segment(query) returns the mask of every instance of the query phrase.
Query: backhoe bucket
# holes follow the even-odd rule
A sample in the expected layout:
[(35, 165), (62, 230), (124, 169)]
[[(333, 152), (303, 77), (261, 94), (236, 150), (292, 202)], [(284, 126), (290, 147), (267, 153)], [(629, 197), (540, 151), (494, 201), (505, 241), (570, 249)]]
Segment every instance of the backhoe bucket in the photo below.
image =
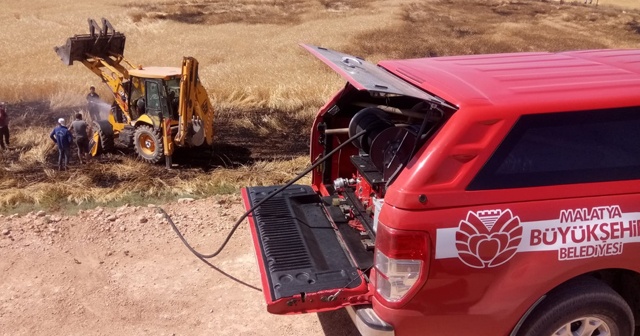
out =
[(102, 28), (92, 19), (88, 19), (90, 34), (84, 34), (76, 35), (68, 39), (65, 45), (53, 48), (65, 65), (72, 65), (74, 61), (82, 61), (92, 57), (99, 57), (107, 60), (109, 56), (119, 56), (123, 55), (125, 44), (125, 35), (119, 32), (116, 32), (108, 20), (102, 18)]

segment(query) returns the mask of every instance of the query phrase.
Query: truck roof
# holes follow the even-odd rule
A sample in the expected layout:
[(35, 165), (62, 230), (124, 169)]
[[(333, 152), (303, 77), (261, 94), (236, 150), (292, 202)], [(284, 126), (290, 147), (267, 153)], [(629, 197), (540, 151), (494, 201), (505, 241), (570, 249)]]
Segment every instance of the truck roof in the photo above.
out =
[(572, 103), (579, 99), (598, 99), (611, 101), (615, 99), (631, 99), (640, 100), (640, 49), (610, 49), (558, 52), (559, 53), (539, 52), (475, 55), (380, 61), (379, 65), (407, 81), (460, 107), (472, 105), (526, 105), (552, 101), (556, 104)]
[(151, 78), (166, 79), (177, 76), (181, 75), (181, 69), (177, 67), (162, 67), (150, 66), (148, 67), (143, 67), (139, 69), (135, 69), (129, 70), (129, 75), (136, 77), (147, 78)]

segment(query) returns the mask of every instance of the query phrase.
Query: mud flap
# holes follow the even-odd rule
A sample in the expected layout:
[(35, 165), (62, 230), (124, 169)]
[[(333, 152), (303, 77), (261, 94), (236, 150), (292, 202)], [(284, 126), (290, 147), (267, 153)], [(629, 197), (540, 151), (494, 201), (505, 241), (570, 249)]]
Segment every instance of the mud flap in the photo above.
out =
[[(249, 218), (250, 226), (261, 275), (262, 285), (269, 312), (279, 314), (328, 311), (333, 310), (349, 305), (369, 302), (368, 285), (360, 269), (354, 265), (335, 226), (328, 216), (322, 199), (310, 186), (294, 185), (264, 203)], [(277, 189), (280, 186), (246, 188), (242, 191), (245, 207), (249, 208)]]
[(97, 156), (99, 153), (99, 134), (96, 132), (95, 132), (89, 141), (89, 151), (92, 157), (93, 156)]

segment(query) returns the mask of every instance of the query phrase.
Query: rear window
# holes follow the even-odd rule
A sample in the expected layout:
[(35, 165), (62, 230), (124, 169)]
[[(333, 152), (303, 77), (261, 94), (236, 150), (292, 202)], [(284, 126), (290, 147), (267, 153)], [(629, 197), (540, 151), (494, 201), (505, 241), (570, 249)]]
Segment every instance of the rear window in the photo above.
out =
[(527, 115), (521, 117), (496, 151), (469, 185), (467, 190), (478, 190), (546, 186), (552, 185), (627, 180), (640, 178), (640, 107), (590, 111)]

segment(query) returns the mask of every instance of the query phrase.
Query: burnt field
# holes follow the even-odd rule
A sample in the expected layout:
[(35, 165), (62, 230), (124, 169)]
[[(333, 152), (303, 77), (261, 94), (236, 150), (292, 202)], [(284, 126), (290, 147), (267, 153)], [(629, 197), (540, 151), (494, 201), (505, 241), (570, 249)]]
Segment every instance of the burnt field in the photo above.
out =
[[(150, 201), (162, 202), (181, 197), (202, 197), (210, 195), (235, 193), (240, 185), (257, 184), (283, 183), (306, 165), (308, 159), (303, 156), (307, 149), (306, 135), (295, 132), (283, 132), (264, 122), (265, 113), (244, 111), (244, 118), (256, 119), (255, 127), (249, 128), (239, 125), (232, 119), (225, 120), (223, 111), (217, 121), (216, 143), (210, 148), (179, 150), (174, 156), (174, 169), (168, 170), (162, 165), (152, 165), (137, 160), (133, 149), (117, 147), (113, 153), (97, 156), (88, 164), (79, 165), (76, 153), (72, 153), (69, 170), (57, 171), (57, 150), (54, 143), (48, 138), (53, 126), (52, 120), (56, 120), (61, 114), (66, 117), (73, 115), (73, 110), (51, 111), (46, 104), (20, 103), (9, 105), (9, 109), (24, 111), (21, 115), (12, 119), (10, 150), (0, 152), (0, 161), (4, 165), (0, 171), (0, 185), (5, 191), (2, 196), (4, 211), (22, 212), (41, 207), (72, 212), (102, 204), (116, 206), (128, 203), (138, 204)], [(294, 125), (290, 118), (287, 125)], [(275, 116), (286, 116), (281, 113)]]

